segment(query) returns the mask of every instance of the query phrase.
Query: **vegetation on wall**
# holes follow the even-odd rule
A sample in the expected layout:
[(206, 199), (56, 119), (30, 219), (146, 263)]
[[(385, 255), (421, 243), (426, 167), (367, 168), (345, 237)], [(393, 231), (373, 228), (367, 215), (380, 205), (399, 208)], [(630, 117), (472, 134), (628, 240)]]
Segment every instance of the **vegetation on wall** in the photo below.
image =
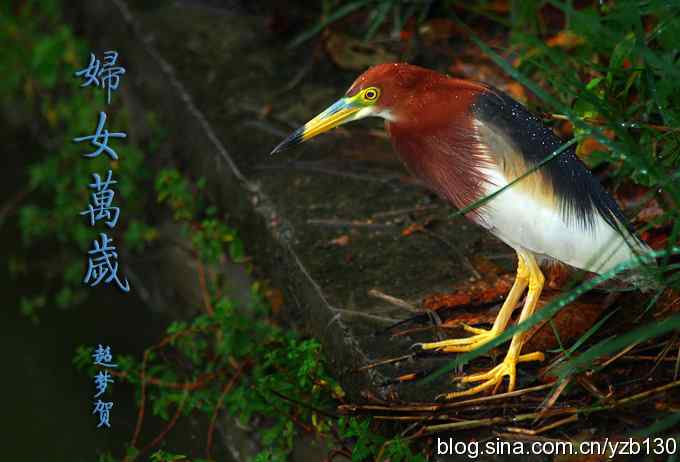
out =
[[(194, 319), (171, 323), (165, 334), (140, 357), (118, 356), (119, 368), (109, 372), (135, 386), (140, 411), (129, 445), (116, 454), (102, 454), (99, 460), (188, 460), (188, 456), (157, 449), (179, 418), (191, 416), (208, 420), (208, 430), (201, 460), (210, 460), (218, 414), (223, 410), (258, 435), (262, 450), (255, 461), (286, 460), (292, 450), (295, 436), (305, 432), (319, 437), (353, 460), (426, 460), (404, 438), (386, 438), (382, 427), (368, 417), (337, 417), (335, 406), (343, 400), (343, 390), (327, 370), (320, 344), (280, 325), (273, 317), (263, 281), (253, 284), (250, 306), (240, 306), (222, 293), (227, 281), (205, 269), (226, 259), (246, 265), (246, 250), (228, 216), (208, 201), (203, 180), (189, 178), (170, 163), (145, 169), (146, 153), (156, 151), (165, 138), (154, 115), (144, 118), (149, 130), (115, 146), (122, 161), (82, 158), (82, 147), (71, 142), (72, 138), (93, 132), (99, 111), (106, 107), (110, 116), (106, 125), (117, 131), (134, 131), (123, 97), (115, 96), (113, 104), (105, 107), (101, 92), (79, 87), (73, 74), (91, 50), (62, 21), (59, 1), (15, 1), (0, 6), (0, 41), (7, 43), (0, 60), (7, 71), (0, 81), (0, 106), (19, 125), (28, 125), (44, 152), (29, 168), (29, 179), (17, 209), (24, 247), (40, 247), (47, 256), (40, 264), (40, 291), (25, 295), (20, 311), (39, 323), (41, 310), (84, 303), (88, 295), (82, 284), (84, 257), (95, 234), (80, 213), (88, 200), (91, 173), (113, 169), (123, 210), (114, 237), (125, 252), (140, 255), (160, 238), (156, 228), (160, 216), (180, 224), (197, 258), (202, 277), (203, 304)], [(575, 9), (574, 2), (546, 1), (480, 2), (464, 6), (452, 1), (424, 2), (376, 0), (326, 1), (321, 2), (322, 17), (290, 45), (305, 46), (326, 28), (361, 22), (360, 40), (392, 40), (406, 47), (423, 47), (430, 40), (461, 40), (486, 60), (477, 62), (519, 82), (532, 93), (514, 86), (505, 88), (540, 113), (563, 137), (575, 136), (579, 155), (602, 177), (660, 258), (653, 275), (660, 287), (651, 293), (646, 312), (658, 311), (667, 287), (680, 289), (677, 258), (680, 215), (680, 7), (668, 1), (632, 2), (595, 2)], [(649, 320), (636, 330), (596, 344), (590, 340), (603, 323), (598, 323), (570, 348), (560, 347), (566, 358), (559, 375), (565, 380), (595, 366), (595, 359), (633, 344), (664, 335), (680, 327), (678, 314)], [(528, 329), (592, 286), (597, 281), (574, 287), (520, 328)], [(164, 431), (151, 441), (140, 441), (140, 431), (149, 415), (166, 423)], [(27, 254), (19, 248), (7, 261), (17, 278), (30, 273)], [(83, 371), (89, 369), (91, 349), (83, 345), (75, 354), (74, 364)], [(487, 350), (510, 338), (516, 328), (489, 344)], [(460, 356), (453, 366), (467, 362), (481, 352)], [(154, 218), (146, 214), (151, 207), (159, 211)], [(431, 38), (435, 26), (444, 31)], [(461, 71), (453, 62), (450, 72)], [(477, 32), (482, 23), (488, 32)]]
[[(29, 123), (43, 152), (29, 167), (29, 182), (17, 210), (23, 248), (47, 248), (51, 257), (44, 260), (40, 290), (25, 295), (19, 308), (28, 317), (39, 323), (41, 311), (53, 307), (66, 308), (87, 302), (90, 292), (82, 284), (85, 255), (96, 233), (79, 214), (87, 203), (92, 173), (113, 169), (121, 212), (119, 223), (112, 234), (120, 249), (133, 255), (141, 255), (158, 241), (157, 222), (166, 216), (180, 225), (196, 256), (201, 275), (204, 306), (195, 308), (199, 314), (188, 321), (176, 321), (167, 327), (165, 336), (146, 350), (142, 358), (116, 355), (117, 368), (108, 371), (117, 381), (133, 384), (140, 413), (128, 447), (114, 453), (102, 453), (98, 460), (212, 461), (217, 416), (224, 410), (258, 438), (262, 449), (254, 461), (285, 461), (292, 450), (295, 436), (303, 432), (314, 434), (346, 452), (355, 447), (353, 460), (363, 460), (381, 449), (395, 460), (416, 460), (405, 444), (386, 444), (388, 439), (370, 430), (370, 420), (354, 418), (339, 420), (333, 408), (345, 394), (335, 379), (328, 374), (319, 342), (302, 336), (275, 321), (262, 283), (256, 281), (251, 288), (251, 304), (242, 307), (224, 294), (228, 282), (206, 268), (226, 259), (246, 265), (244, 244), (226, 216), (204, 195), (205, 180), (190, 180), (172, 165), (160, 166), (154, 174), (145, 153), (157, 151), (165, 137), (153, 113), (145, 118), (147, 137), (132, 137), (114, 145), (119, 162), (105, 156), (84, 160), (81, 147), (71, 142), (73, 137), (93, 133), (99, 109), (108, 111), (107, 127), (112, 131), (134, 132), (123, 98), (116, 92), (111, 105), (104, 105), (101, 92), (79, 87), (73, 72), (83, 67), (83, 59), (89, 55), (87, 44), (62, 23), (60, 1), (28, 1), (2, 6), (0, 40), (12, 44), (2, 56), (3, 68), (14, 70), (8, 79), (2, 79), (0, 96), (4, 114), (17, 106), (16, 123)], [(209, 421), (202, 459), (158, 449), (179, 418), (191, 416)], [(33, 275), (27, 263), (28, 253), (19, 248), (9, 261), (16, 277)], [(144, 421), (153, 418), (166, 422), (164, 430), (150, 442), (139, 440)], [(82, 346), (75, 352), (74, 366), (92, 376), (92, 346)], [(151, 216), (146, 212), (151, 208), (158, 210)]]

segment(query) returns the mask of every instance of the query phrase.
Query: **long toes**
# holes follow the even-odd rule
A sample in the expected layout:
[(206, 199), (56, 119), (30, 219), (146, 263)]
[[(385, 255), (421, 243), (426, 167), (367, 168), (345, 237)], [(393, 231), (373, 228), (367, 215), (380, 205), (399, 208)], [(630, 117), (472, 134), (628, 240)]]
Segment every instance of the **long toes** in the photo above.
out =
[(483, 382), (463, 391), (449, 393), (437, 396), (437, 399), (445, 399), (447, 400), (474, 395), (493, 387), (493, 393), (497, 392), (503, 384), (505, 376), (508, 376), (508, 393), (515, 390), (517, 378), (516, 369), (517, 362), (540, 361), (544, 360), (544, 355), (540, 352), (533, 352), (510, 359), (506, 358), (503, 362), (490, 370), (486, 372), (459, 377), (454, 380), (464, 383), (477, 382)]
[(453, 346), (445, 347), (441, 348), (440, 351), (447, 353), (460, 353), (469, 352), (474, 350), (478, 348), (479, 344), (470, 344), (468, 345)]
[(514, 370), (510, 371), (509, 375), (508, 392), (510, 392), (514, 391), (516, 383), (516, 371)]
[(462, 326), (465, 331), (480, 335), (484, 335), (485, 336), (490, 334), (489, 330), (473, 327), (467, 324), (463, 324)]
[(500, 370), (501, 365), (500, 365), (486, 372), (464, 376), (460, 378), (460, 381), (465, 383), (470, 382), (476, 382), (488, 380), (492, 380), (500, 375), (502, 378), (502, 373)]
[(465, 345), (469, 345), (475, 343), (476, 341), (474, 337), (468, 337), (470, 338), (455, 339), (451, 339), (445, 340), (438, 342), (425, 343), (421, 343), (415, 344), (424, 350), (442, 349), (448, 347), (458, 346)]
[(520, 355), (517, 360), (518, 363), (521, 362), (537, 361), (541, 362), (545, 360), (545, 356), (542, 352), (539, 351), (526, 354)]

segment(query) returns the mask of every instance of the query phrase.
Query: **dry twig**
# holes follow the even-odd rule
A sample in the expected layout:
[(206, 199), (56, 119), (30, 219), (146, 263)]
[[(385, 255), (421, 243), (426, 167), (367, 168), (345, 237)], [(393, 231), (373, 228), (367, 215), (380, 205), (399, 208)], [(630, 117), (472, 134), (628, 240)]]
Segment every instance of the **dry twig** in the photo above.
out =
[(380, 299), (405, 310), (417, 314), (422, 314), (426, 311), (419, 309), (410, 303), (404, 300), (384, 293), (377, 289), (373, 288), (368, 291), (368, 295), (372, 297)]

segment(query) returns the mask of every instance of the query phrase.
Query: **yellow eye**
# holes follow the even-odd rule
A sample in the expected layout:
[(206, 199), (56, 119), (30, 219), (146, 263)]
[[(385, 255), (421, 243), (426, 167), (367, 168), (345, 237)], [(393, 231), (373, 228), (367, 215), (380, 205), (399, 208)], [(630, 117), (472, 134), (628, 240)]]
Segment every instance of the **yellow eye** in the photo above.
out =
[(363, 91), (362, 97), (365, 101), (370, 102), (377, 100), (380, 95), (380, 90), (376, 87), (369, 87), (364, 90)]

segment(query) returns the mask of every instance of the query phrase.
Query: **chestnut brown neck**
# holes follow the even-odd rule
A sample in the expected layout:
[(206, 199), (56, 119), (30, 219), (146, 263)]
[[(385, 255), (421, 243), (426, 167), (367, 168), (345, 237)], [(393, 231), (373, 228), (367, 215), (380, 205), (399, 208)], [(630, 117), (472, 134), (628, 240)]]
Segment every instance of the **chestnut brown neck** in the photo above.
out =
[[(479, 94), (486, 89), (482, 84), (447, 78), (395, 108), (396, 121), (386, 122), (386, 129), (390, 136), (394, 147), (406, 167), (414, 176), (430, 186), (433, 191), (459, 208), (463, 208), (482, 197), (483, 176), (480, 169), (489, 163), (479, 148), (471, 108)], [(467, 216), (476, 222), (482, 219), (477, 211), (473, 211)]]

